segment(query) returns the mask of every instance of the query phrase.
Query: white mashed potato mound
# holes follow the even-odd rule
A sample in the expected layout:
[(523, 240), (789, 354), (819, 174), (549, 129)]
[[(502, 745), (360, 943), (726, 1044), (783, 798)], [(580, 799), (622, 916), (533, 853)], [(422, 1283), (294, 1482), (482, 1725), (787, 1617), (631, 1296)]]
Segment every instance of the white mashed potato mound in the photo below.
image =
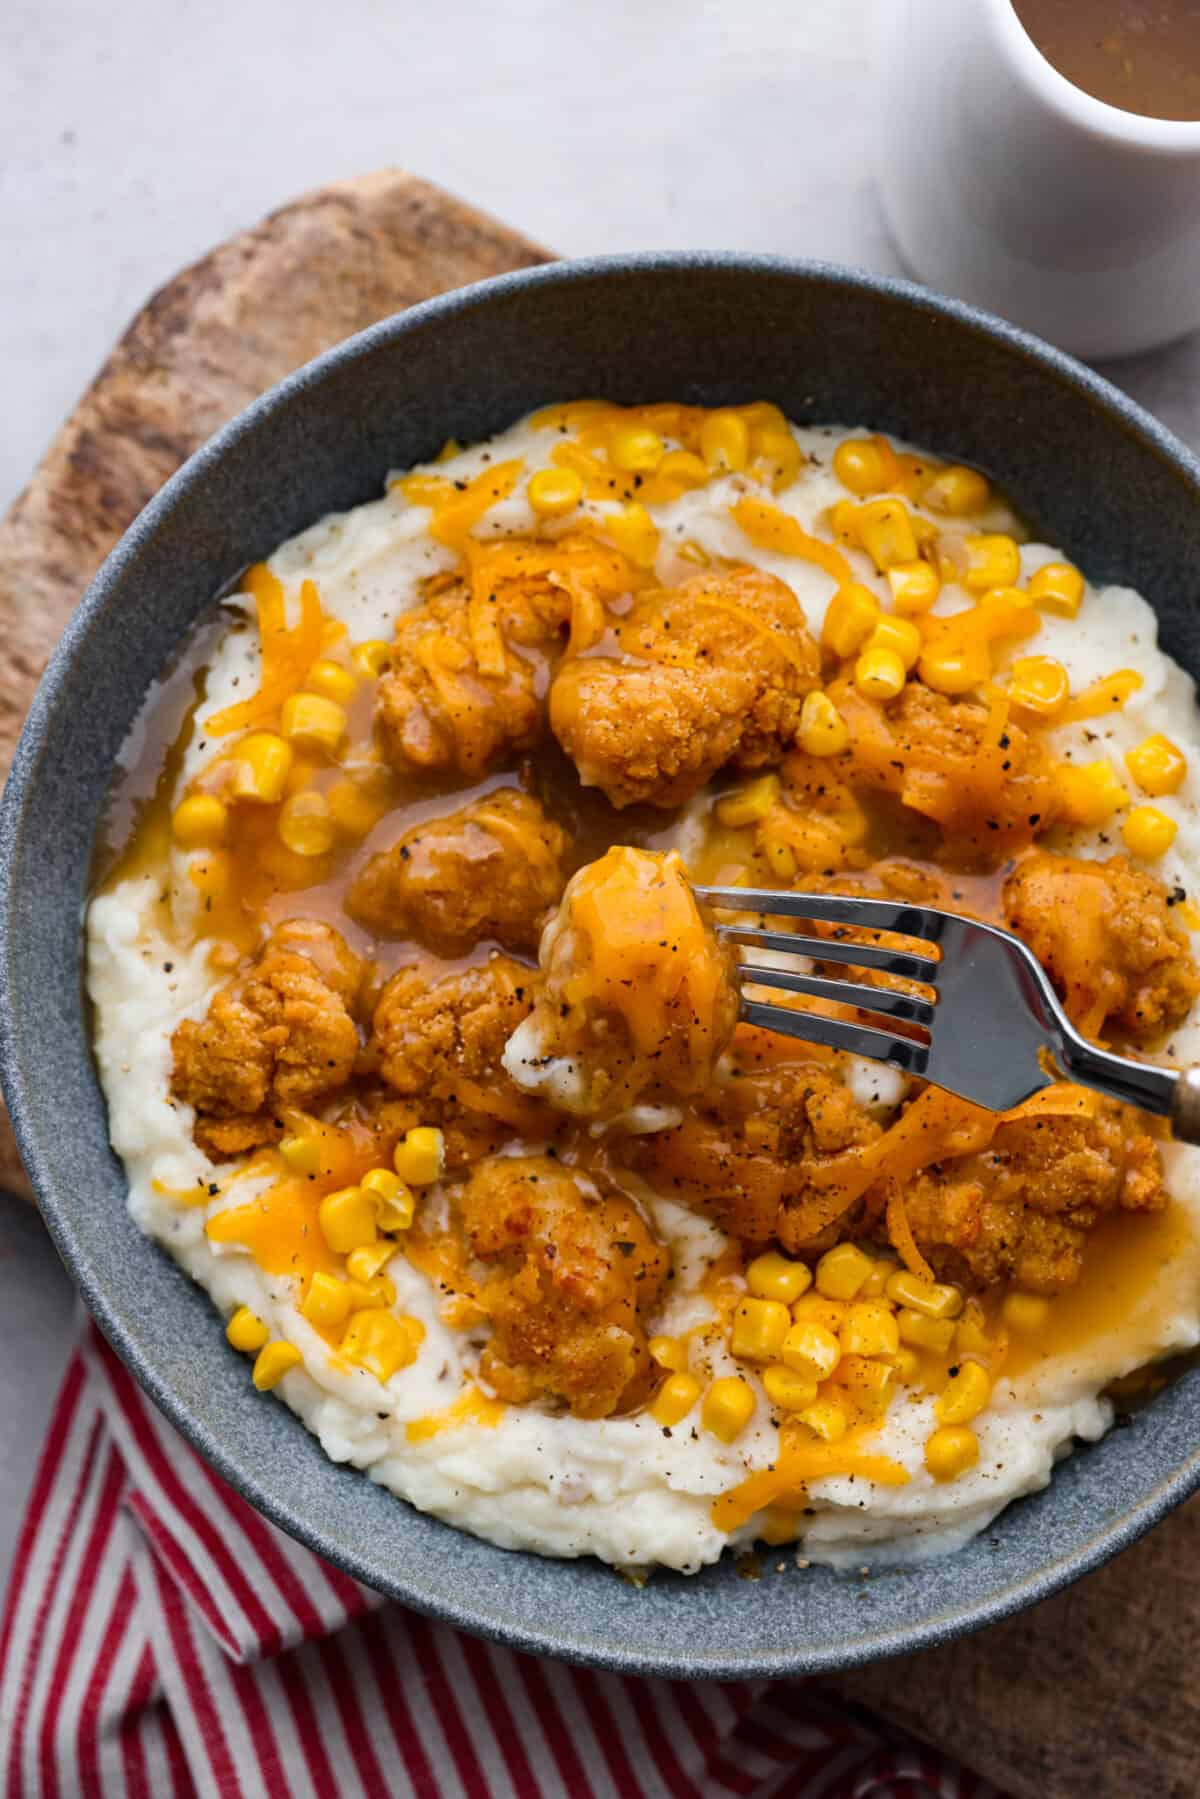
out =
[[(202, 1205), (178, 1199), (213, 1180), (214, 1169), (192, 1140), (193, 1110), (169, 1099), (170, 1036), (182, 1018), (202, 1016), (216, 986), (203, 938), (194, 944), (198, 902), (183, 853), (174, 851), (170, 907), (160, 905), (158, 881), (132, 877), (94, 900), (87, 919), (89, 990), (96, 1009), (96, 1049), (115, 1149), (127, 1168), (132, 1215), (209, 1293), (224, 1314), (244, 1304), (304, 1356), (276, 1389), (336, 1461), (352, 1463), (421, 1509), (507, 1547), (692, 1571), (715, 1560), (731, 1540), (711, 1522), (713, 1498), (776, 1458), (779, 1438), (760, 1388), (755, 1419), (731, 1447), (698, 1426), (698, 1408), (668, 1433), (647, 1414), (589, 1421), (531, 1406), (508, 1406), (496, 1422), (470, 1421), (414, 1440), (406, 1427), (453, 1404), (473, 1372), (465, 1336), (442, 1323), (434, 1285), (398, 1252), (384, 1270), (397, 1284), (397, 1310), (420, 1318), (426, 1333), (416, 1361), (382, 1386), (370, 1373), (332, 1362), (326, 1344), (298, 1312), (291, 1280), (267, 1275), (245, 1249), (211, 1243), (204, 1224), (218, 1210), (251, 1197), (255, 1186), (242, 1178)], [(1168, 1144), (1163, 1155), (1175, 1208), (1188, 1225), (1186, 1248), (1161, 1270), (1128, 1314), (1078, 1350), (1000, 1384), (976, 1425), (979, 1462), (953, 1482), (937, 1484), (924, 1468), (923, 1447), (933, 1427), (932, 1401), (901, 1392), (865, 1448), (900, 1463), (911, 1478), (901, 1487), (836, 1476), (810, 1484), (800, 1547), (804, 1557), (834, 1564), (901, 1561), (957, 1548), (1015, 1498), (1042, 1487), (1073, 1440), (1099, 1438), (1112, 1420), (1102, 1387), (1150, 1359), (1200, 1342), (1200, 1152)], [(1145, 683), (1120, 712), (1056, 732), (1052, 747), (1115, 761), (1150, 732), (1163, 731), (1187, 753), (1190, 773), (1179, 792), (1157, 803), (1179, 824), (1177, 838), (1155, 873), (1200, 894), (1200, 743), (1192, 680), (1158, 649), (1155, 615), (1135, 592), (1114, 587), (1088, 592), (1076, 621), (1044, 615), (1036, 652), (1061, 658), (1075, 691), (1120, 666), (1136, 666)], [(286, 582), (315, 579), (325, 613), (344, 622), (352, 640), (391, 636), (396, 613), (417, 599), (420, 579), (454, 562), (425, 532), (429, 514), (392, 486), (384, 498), (321, 522), (279, 549), (269, 565)], [(658, 576), (670, 582), (694, 571), (675, 551), (690, 542), (715, 556), (750, 560), (789, 584), (817, 633), (834, 584), (818, 566), (753, 549), (729, 514), (740, 487), (727, 477), (651, 511), (660, 533)], [(676, 1203), (642, 1193), (656, 1230), (671, 1251), (676, 1274), (657, 1331), (686, 1331), (714, 1315), (699, 1282), (726, 1245), (718, 1229)], [(204, 704), (178, 776), (179, 790), (205, 759), (203, 719), (256, 688), (260, 665), (254, 631), (226, 634), (211, 665)], [(795, 429), (809, 462), (800, 479), (772, 501), (818, 535), (828, 505), (846, 494), (830, 468), (837, 441), (860, 432)], [(526, 423), (437, 465), (436, 474), (463, 481), (493, 461), (520, 456), (528, 472), (547, 464), (558, 432)], [(859, 1102), (886, 1115), (903, 1095), (900, 1077), (871, 1063), (855, 1063), (849, 1079)], [(521, 487), (487, 515), (483, 533), (512, 534), (535, 526)], [(1170, 1045), (1180, 1061), (1200, 1059), (1200, 1025), (1193, 1016)], [(700, 830), (695, 808), (683, 814), (675, 837), (686, 858)], [(544, 1071), (558, 1102), (570, 1107), (573, 1069)], [(1075, 853), (1105, 856), (1113, 850), (1103, 834), (1080, 834)], [(1058, 554), (1045, 545), (1022, 547), (1023, 576)], [(855, 573), (884, 597), (887, 589), (862, 557)], [(668, 1112), (641, 1122), (649, 1130), (675, 1121)], [(528, 1056), (537, 1045), (513, 1040), (513, 1057)], [(716, 1351), (710, 1372), (734, 1372)], [(752, 1520), (732, 1540), (755, 1536)]]

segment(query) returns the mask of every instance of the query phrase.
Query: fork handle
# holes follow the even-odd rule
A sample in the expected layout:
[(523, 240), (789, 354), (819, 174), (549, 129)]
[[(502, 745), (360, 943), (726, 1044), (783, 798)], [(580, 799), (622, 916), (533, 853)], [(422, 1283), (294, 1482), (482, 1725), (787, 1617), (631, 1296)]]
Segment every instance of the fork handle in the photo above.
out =
[(1171, 1107), (1170, 1120), (1174, 1137), (1178, 1140), (1193, 1144), (1200, 1144), (1200, 1064), (1196, 1064), (1179, 1072)]

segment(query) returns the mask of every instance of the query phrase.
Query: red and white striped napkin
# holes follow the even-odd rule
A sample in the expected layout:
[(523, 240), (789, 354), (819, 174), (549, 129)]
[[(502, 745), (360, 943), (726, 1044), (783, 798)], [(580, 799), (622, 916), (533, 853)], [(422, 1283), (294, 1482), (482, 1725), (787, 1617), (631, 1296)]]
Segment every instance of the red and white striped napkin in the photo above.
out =
[(324, 1799), (395, 1795), (603, 1795), (607, 1799), (705, 1799), (733, 1794), (799, 1799), (1001, 1799), (991, 1785), (835, 1706), (801, 1683), (673, 1682), (599, 1674), (495, 1647), (386, 1602), (275, 1529), (209, 1469), (155, 1410), (94, 1327), (88, 1326), (69, 1365), (31, 1495), (0, 1629), (0, 1756), (7, 1799), (183, 1795)]

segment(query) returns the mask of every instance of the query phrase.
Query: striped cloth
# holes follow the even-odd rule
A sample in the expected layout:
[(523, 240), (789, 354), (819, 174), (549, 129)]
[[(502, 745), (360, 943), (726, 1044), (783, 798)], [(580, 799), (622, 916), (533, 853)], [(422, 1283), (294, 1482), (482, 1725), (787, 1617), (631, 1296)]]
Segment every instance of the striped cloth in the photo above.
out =
[(7, 1799), (187, 1795), (322, 1799), (393, 1795), (603, 1795), (607, 1799), (705, 1799), (717, 1795), (778, 1795), (782, 1799), (1000, 1799), (994, 1788), (793, 1683), (673, 1682), (598, 1674), (495, 1647), (385, 1602), (275, 1529), (209, 1470), (155, 1410), (97, 1331), (88, 1326), (70, 1363), (32, 1491), (0, 1629), (0, 1756)]

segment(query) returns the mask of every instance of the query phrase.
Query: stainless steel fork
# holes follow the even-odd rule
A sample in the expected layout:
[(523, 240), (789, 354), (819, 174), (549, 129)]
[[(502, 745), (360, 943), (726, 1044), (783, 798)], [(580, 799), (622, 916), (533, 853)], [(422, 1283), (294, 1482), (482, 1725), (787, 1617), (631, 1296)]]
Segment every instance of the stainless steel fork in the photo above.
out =
[[(887, 1063), (992, 1110), (1006, 1110), (1058, 1079), (1066, 1078), (1170, 1120), (1176, 1138), (1200, 1143), (1200, 1064), (1177, 1070), (1120, 1056), (1088, 1042), (1071, 1024), (1039, 962), (1020, 939), (1003, 929), (931, 907), (858, 897), (756, 889), (696, 887), (696, 896), (715, 910), (755, 915), (759, 925), (717, 922), (717, 933), (729, 942), (781, 956), (876, 970), (922, 984), (925, 993), (898, 991), (812, 973), (811, 969), (743, 960), (741, 1017), (779, 1033)], [(771, 988), (846, 1004), (873, 1016), (872, 1023), (836, 1018), (747, 997), (746, 987)], [(764, 922), (774, 916), (920, 940), (920, 951), (890, 948), (879, 942), (770, 929)], [(886, 1030), (886, 1019), (906, 1021), (912, 1035)]]

